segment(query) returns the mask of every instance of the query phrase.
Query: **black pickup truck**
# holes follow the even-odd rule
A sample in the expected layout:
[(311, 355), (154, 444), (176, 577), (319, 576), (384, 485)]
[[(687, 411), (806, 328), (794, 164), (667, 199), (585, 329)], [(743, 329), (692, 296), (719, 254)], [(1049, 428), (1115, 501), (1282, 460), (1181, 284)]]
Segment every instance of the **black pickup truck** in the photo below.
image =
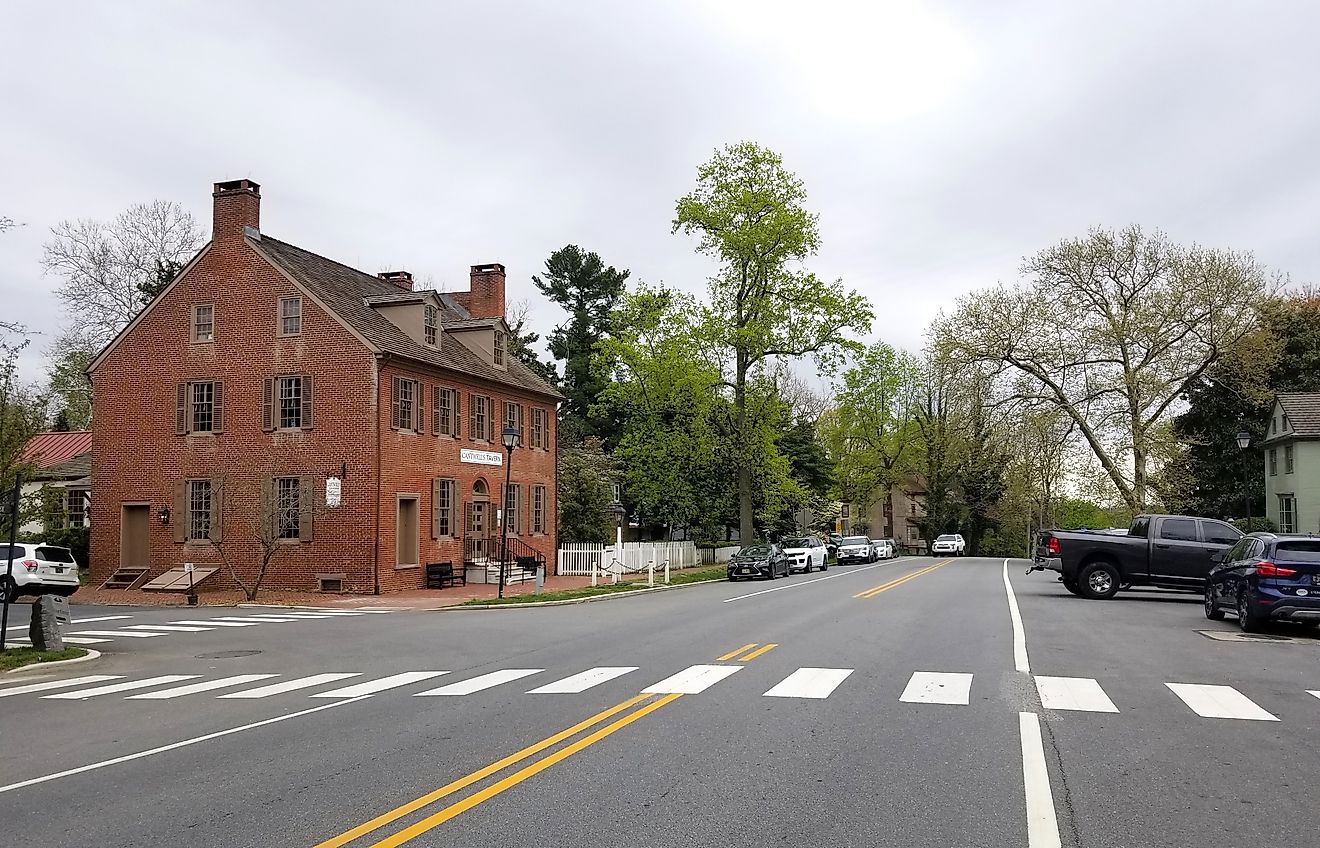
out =
[(1213, 519), (1171, 515), (1138, 515), (1125, 535), (1108, 531), (1042, 531), (1038, 536), (1033, 570), (1052, 570), (1058, 572), (1065, 587), (1074, 594), (1093, 599), (1110, 599), (1120, 590), (1140, 585), (1169, 590), (1202, 591), (1215, 554), (1230, 549), (1243, 534), (1230, 524)]

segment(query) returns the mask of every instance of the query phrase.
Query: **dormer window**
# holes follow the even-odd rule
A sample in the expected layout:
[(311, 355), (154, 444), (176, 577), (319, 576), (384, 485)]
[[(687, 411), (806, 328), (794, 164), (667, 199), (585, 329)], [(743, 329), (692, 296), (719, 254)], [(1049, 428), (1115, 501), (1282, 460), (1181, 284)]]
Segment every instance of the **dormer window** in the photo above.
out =
[(497, 330), (494, 334), (493, 357), (493, 363), (497, 366), (505, 366), (505, 354), (506, 338), (504, 332)]
[(428, 304), (424, 307), (424, 336), (426, 345), (434, 347), (437, 344), (438, 332), (438, 311), (435, 306)]

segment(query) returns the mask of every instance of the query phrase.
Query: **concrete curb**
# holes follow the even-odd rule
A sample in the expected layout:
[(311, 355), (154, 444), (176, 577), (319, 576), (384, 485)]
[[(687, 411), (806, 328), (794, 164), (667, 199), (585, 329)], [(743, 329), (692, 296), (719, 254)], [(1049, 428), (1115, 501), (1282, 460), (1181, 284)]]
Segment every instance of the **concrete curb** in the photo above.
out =
[(464, 605), (460, 604), (445, 607), (433, 608), (425, 611), (448, 612), (537, 608), (572, 605), (633, 597), (657, 592), (684, 589), (690, 587), (725, 581), (720, 577), (712, 580), (695, 581), (683, 584), (658, 586), (581, 598), (539, 602), (532, 602), (501, 604)]
[(98, 659), (102, 656), (101, 652), (91, 649), (87, 649), (87, 655), (66, 660), (35, 663), (5, 672), (5, 674), (18, 674), (74, 664), (89, 662)]

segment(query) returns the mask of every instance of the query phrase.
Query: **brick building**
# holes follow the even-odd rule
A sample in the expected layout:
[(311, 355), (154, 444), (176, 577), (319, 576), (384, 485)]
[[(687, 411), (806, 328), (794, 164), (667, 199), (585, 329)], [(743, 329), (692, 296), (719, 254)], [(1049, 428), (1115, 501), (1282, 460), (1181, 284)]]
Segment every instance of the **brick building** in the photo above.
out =
[[(560, 396), (506, 350), (505, 269), (497, 264), (471, 266), (469, 291), (414, 290), (409, 272), (365, 273), (259, 232), (260, 187), (249, 179), (215, 184), (212, 239), (176, 278), (90, 365), (94, 391), (91, 577), (101, 582), (122, 566), (146, 565), (153, 576), (187, 562), (219, 566), (222, 553), (250, 580), (268, 549), (275, 549), (264, 588), (390, 592), (424, 586), (423, 563), (448, 561), (477, 580), (492, 571), (507, 457), (499, 436), (506, 425), (519, 429), (523, 444), (512, 452), (512, 483), (506, 496), (513, 553), (542, 553), (553, 570), (556, 521), (556, 405)], [(209, 583), (233, 583), (223, 568)], [(339, 504), (328, 492), (340, 480)]]

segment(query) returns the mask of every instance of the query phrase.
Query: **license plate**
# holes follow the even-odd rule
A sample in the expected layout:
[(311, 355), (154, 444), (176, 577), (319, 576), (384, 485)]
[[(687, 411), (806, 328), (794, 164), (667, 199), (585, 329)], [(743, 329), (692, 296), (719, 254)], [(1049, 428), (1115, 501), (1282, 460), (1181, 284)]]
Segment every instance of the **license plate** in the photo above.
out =
[(57, 574), (63, 574), (65, 570), (64, 567), (58, 567), (58, 566), (54, 568), (54, 572)]
[(750, 574), (754, 574), (756, 569), (745, 567), (740, 569), (740, 573), (745, 575)]
[(1320, 585), (1320, 573), (1316, 573), (1311, 575), (1311, 583), (1314, 585)]

